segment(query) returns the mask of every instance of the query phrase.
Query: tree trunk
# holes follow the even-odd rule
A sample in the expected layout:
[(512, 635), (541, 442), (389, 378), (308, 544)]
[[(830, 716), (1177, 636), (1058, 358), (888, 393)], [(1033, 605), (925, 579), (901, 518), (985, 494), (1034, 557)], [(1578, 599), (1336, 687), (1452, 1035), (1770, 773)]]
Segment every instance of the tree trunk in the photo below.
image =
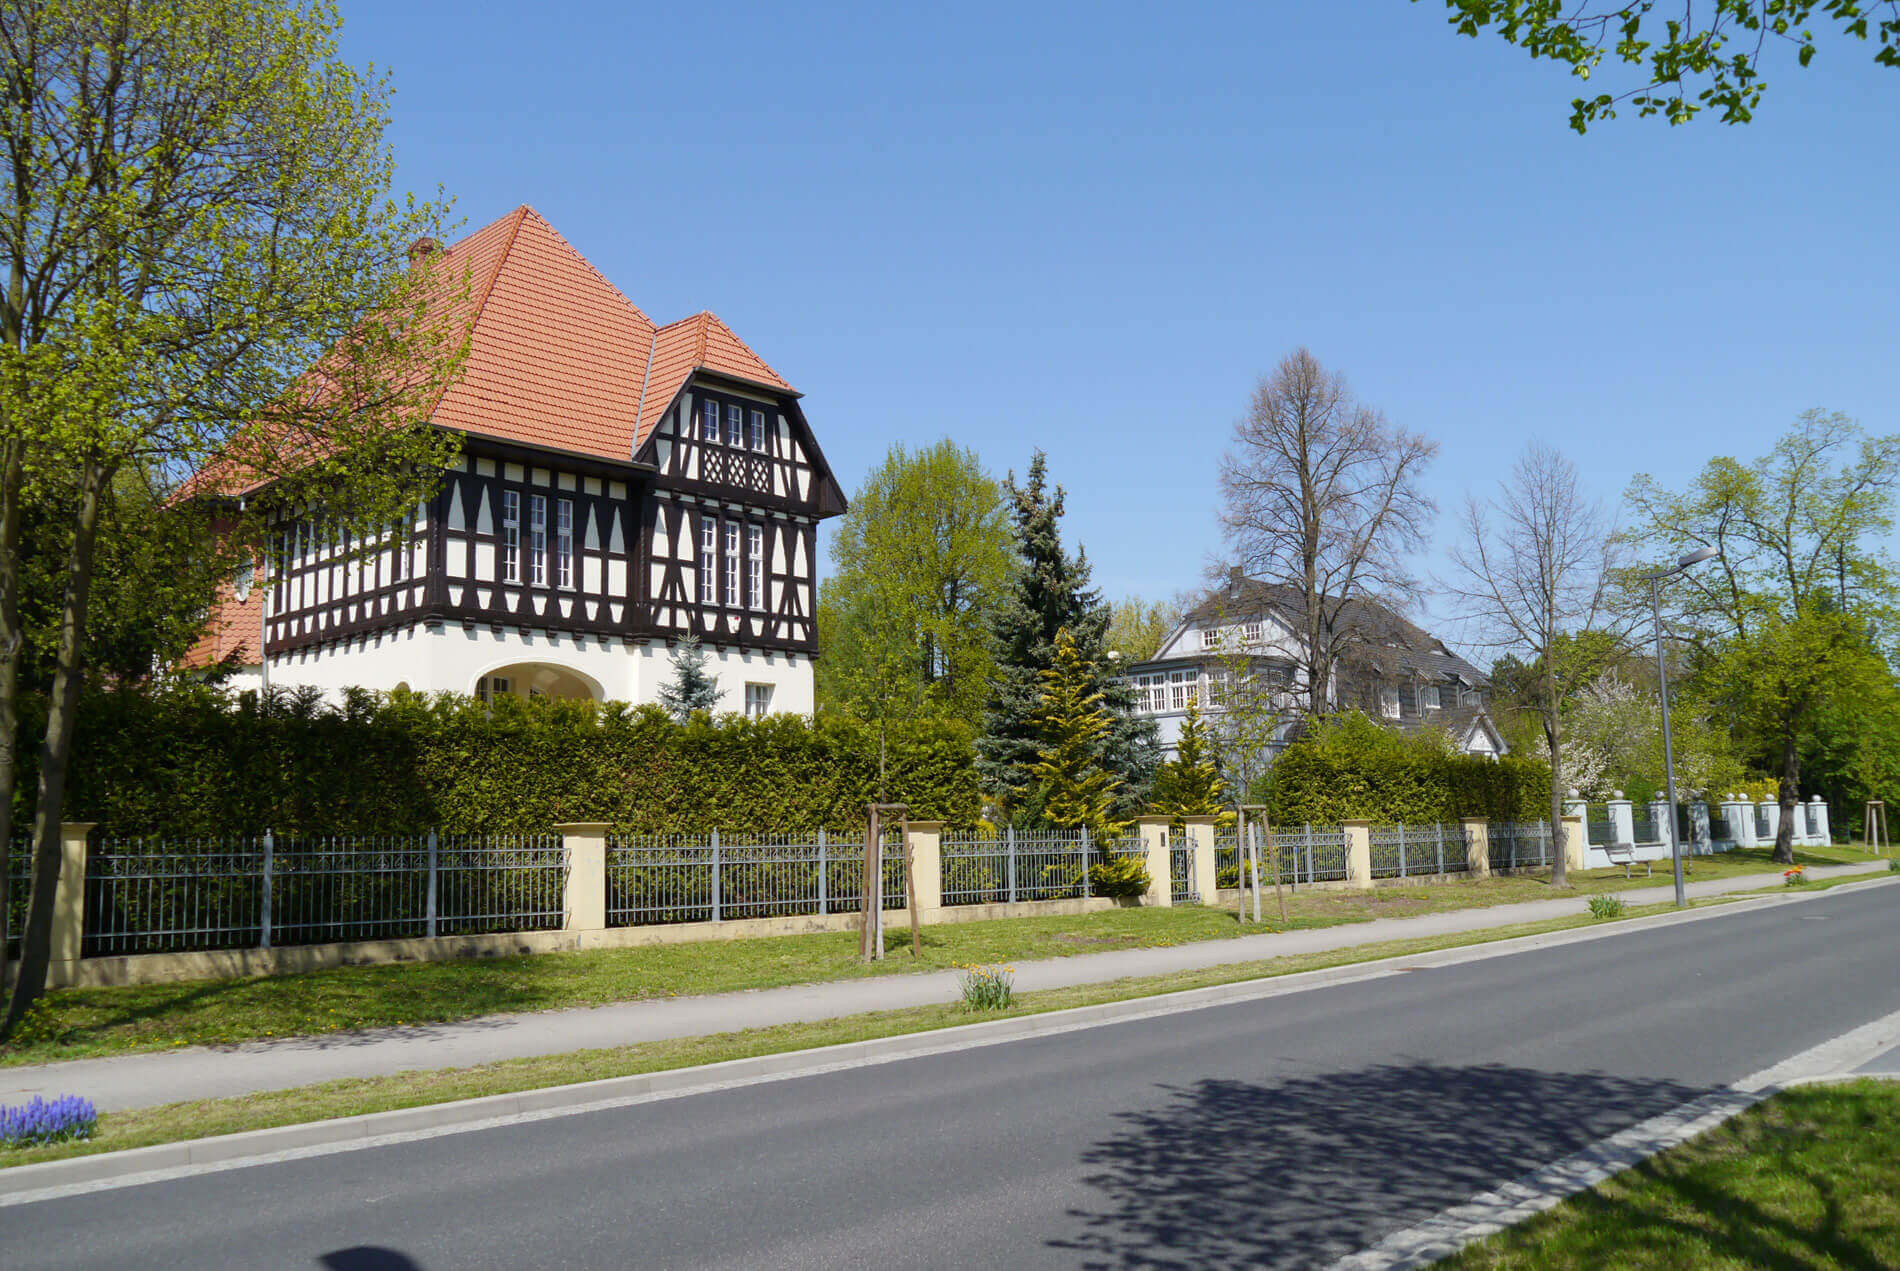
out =
[(1790, 865), (1794, 863), (1792, 840), (1794, 829), (1794, 810), (1798, 800), (1799, 754), (1796, 738), (1791, 731), (1783, 740), (1782, 768), (1778, 788), (1779, 815), (1773, 859), (1775, 863)]
[(43, 993), (49, 965), (55, 894), (62, 862), (61, 823), (76, 724), (81, 676), (80, 663), (96, 536), (104, 493), (111, 476), (110, 465), (89, 457), (82, 468), (72, 542), (67, 557), (56, 664), (42, 749), (33, 836), (33, 864), (27, 917), (23, 932), (19, 970), (2, 1032), (10, 1033), (30, 1004)]
[(25, 644), (18, 608), (20, 569), (21, 507), (24, 497), (24, 439), (13, 436), (0, 447), (0, 991), (5, 984), (8, 955), (4, 937), (12, 901), (10, 893), (13, 802), (17, 784), (18, 716), (18, 671)]
[(1551, 885), (1556, 888), (1568, 888), (1566, 849), (1566, 823), (1563, 818), (1564, 808), (1564, 790), (1560, 754), (1560, 724), (1553, 705), (1545, 707), (1544, 730), (1551, 757), (1550, 816), (1552, 855)]

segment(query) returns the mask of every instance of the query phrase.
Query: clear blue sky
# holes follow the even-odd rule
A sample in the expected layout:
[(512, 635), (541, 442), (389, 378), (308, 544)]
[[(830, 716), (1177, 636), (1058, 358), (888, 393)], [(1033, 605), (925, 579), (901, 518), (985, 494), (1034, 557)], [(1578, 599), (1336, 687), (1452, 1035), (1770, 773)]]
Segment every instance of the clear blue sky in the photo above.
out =
[(1108, 593), (1164, 596), (1194, 581), (1217, 550), (1214, 465), (1258, 375), (1302, 342), (1397, 422), (1443, 443), (1431, 483), (1448, 514), (1469, 490), (1494, 484), (1529, 437), (1556, 443), (1612, 501), (1640, 470), (1676, 482), (1715, 452), (1757, 455), (1808, 405), (1847, 411), (1873, 431), (1900, 431), (1900, 73), (1878, 70), (1863, 49), (1830, 42), (1809, 72), (1778, 66), (1756, 124), (1675, 128), (1627, 117), (1579, 139), (1565, 127), (1573, 80), (1500, 44), (1457, 37), (1432, 3), (922, 6), (344, 3), (346, 55), (392, 72), (400, 182), (419, 191), (445, 186), (469, 228), (530, 202), (659, 322), (712, 308), (799, 388), (828, 457), (849, 490), (892, 442), (957, 438), (1001, 474), (1042, 446), (1069, 495), (1068, 537), (1085, 543)]

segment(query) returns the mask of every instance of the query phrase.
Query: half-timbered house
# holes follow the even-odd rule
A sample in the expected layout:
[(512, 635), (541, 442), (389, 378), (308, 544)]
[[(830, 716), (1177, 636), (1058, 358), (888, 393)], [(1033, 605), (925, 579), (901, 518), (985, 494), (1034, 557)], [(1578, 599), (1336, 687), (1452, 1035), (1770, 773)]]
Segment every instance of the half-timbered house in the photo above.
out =
[(350, 542), (319, 514), (275, 527), (277, 567), (266, 577), (240, 574), (215, 610), (193, 661), (235, 660), (240, 686), (314, 686), (333, 696), (348, 687), (652, 702), (669, 676), (677, 640), (696, 632), (723, 693), (719, 708), (757, 715), (812, 710), (818, 524), (846, 506), (792, 386), (709, 311), (661, 327), (613, 286), (533, 210), (524, 206), (443, 251), (469, 280), (474, 322), (464, 371), (439, 402), (431, 421), (462, 438), (462, 454), (430, 499), (374, 543)]

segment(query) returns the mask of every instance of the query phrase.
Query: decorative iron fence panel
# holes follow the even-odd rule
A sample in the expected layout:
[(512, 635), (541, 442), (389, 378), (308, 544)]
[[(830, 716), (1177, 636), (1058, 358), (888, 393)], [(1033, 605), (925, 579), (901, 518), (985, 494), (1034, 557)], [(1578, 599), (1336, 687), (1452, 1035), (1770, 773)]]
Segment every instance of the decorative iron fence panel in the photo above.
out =
[(1517, 869), (1549, 866), (1551, 853), (1550, 826), (1546, 820), (1525, 822), (1491, 822), (1488, 827), (1489, 852), (1488, 856), (1491, 869), (1495, 872), (1507, 872)]
[(1168, 839), (1169, 853), (1171, 898), (1173, 904), (1198, 903), (1201, 899), (1201, 890), (1199, 882), (1194, 876), (1194, 851), (1192, 842), (1184, 835), (1176, 836), (1171, 831)]
[(1089, 895), (1087, 871), (1094, 849), (1083, 832), (1016, 833), (1006, 830), (1002, 835), (946, 834), (942, 840), (943, 902), (946, 906), (1076, 898)]
[(1615, 843), (1615, 821), (1606, 815), (1600, 818), (1591, 818), (1587, 820), (1587, 841), (1591, 846), (1606, 846)]
[(1638, 808), (1632, 807), (1632, 841), (1636, 844), (1656, 844), (1664, 841), (1663, 829), (1649, 806)]
[[(865, 843), (861, 834), (827, 831), (778, 835), (723, 836), (716, 831), (701, 834), (613, 835), (607, 841), (607, 920), (610, 927), (858, 912), (862, 907)], [(907, 905), (902, 828), (891, 827), (883, 843), (881, 891), (886, 909)]]
[(566, 848), (554, 835), (388, 836), (265, 836), (198, 840), (107, 839), (88, 854), (82, 956), (119, 955), (553, 929), (563, 926)]
[[(1304, 825), (1296, 830), (1274, 830), (1282, 858), (1282, 875), (1296, 882), (1342, 881), (1347, 878), (1347, 847), (1343, 827), (1316, 827)], [(1271, 873), (1271, 857), (1262, 837), (1263, 873)]]
[(1711, 805), (1709, 809), (1709, 833), (1712, 841), (1733, 842), (1736, 836), (1725, 809), (1719, 805)]
[(1462, 825), (1434, 824), (1375, 826), (1370, 829), (1370, 864), (1372, 878), (1406, 877), (1439, 874), (1468, 868)]

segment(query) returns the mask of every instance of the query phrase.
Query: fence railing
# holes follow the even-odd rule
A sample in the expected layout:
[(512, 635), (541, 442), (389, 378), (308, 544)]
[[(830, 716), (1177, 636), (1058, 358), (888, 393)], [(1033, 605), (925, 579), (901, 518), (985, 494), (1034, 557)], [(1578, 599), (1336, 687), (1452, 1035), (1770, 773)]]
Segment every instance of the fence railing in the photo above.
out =
[(945, 906), (1079, 898), (1089, 896), (1088, 867), (1096, 853), (1085, 832), (1018, 833), (1007, 828), (1002, 834), (961, 834), (946, 832), (941, 839), (942, 901)]
[(1634, 844), (1656, 844), (1664, 841), (1664, 831), (1649, 807), (1631, 808), (1632, 840)]
[(400, 836), (382, 837), (277, 836), (267, 835), (227, 839), (107, 838), (87, 853), (81, 956), (177, 952), (552, 929), (564, 925), (566, 847), (557, 835)]
[[(849, 831), (820, 831), (782, 835), (723, 836), (714, 831), (701, 834), (613, 835), (606, 842), (606, 914), (608, 927), (613, 927), (860, 912), (866, 839)], [(881, 893), (886, 909), (907, 904), (902, 834), (893, 826), (884, 843)]]
[(1195, 857), (1194, 844), (1184, 836), (1170, 832), (1168, 839), (1171, 901), (1175, 904), (1197, 903), (1202, 899), (1200, 890), (1203, 885), (1212, 887), (1212, 880), (1203, 883), (1195, 877), (1194, 867)]
[(1545, 867), (1551, 865), (1551, 833), (1548, 821), (1539, 820), (1524, 822), (1491, 822), (1488, 826), (1488, 857), (1491, 870), (1501, 872), (1524, 868)]
[(1434, 824), (1373, 826), (1369, 837), (1371, 874), (1373, 878), (1408, 877), (1466, 871), (1469, 864), (1463, 824)]
[(4, 939), (9, 961), (17, 957), (27, 908), (31, 861), (31, 838), (21, 838), (12, 842), (7, 861), (8, 884), (6, 905), (0, 909), (0, 939)]

